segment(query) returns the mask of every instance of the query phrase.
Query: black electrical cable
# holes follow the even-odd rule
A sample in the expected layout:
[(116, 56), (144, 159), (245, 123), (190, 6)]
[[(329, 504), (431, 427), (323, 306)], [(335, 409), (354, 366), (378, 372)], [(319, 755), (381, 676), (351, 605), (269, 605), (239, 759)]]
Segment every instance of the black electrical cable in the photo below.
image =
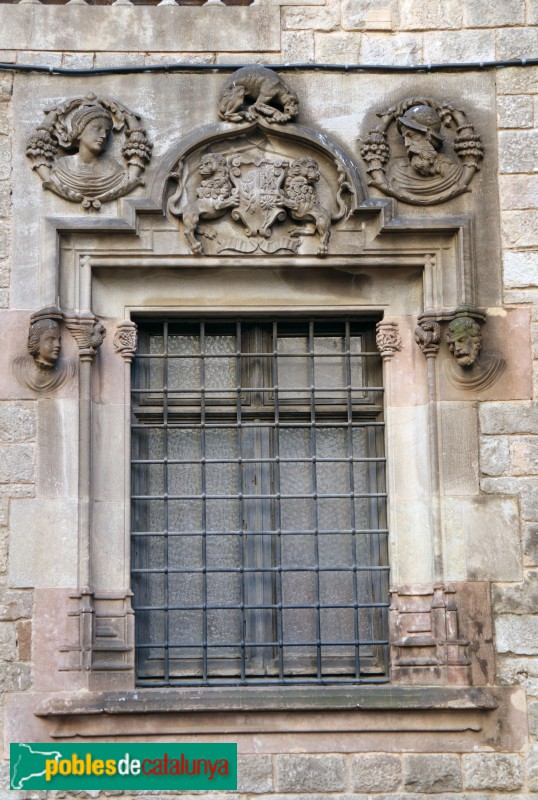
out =
[[(368, 64), (348, 64), (302, 63), (270, 64), (264, 65), (279, 72), (306, 71), (357, 73), (363, 72), (404, 73), (430, 73), (444, 71), (466, 71), (500, 69), (514, 67), (538, 66), (538, 62), (538, 58), (521, 58), (510, 60), (487, 61), (460, 63), (435, 63), (415, 65)], [(88, 69), (76, 69), (38, 65), (0, 62), (0, 72), (26, 73), (35, 72), (57, 75), (78, 77), (83, 76), (122, 74), (193, 72), (232, 72), (247, 65), (245, 63), (237, 64), (213, 64), (183, 63), (117, 67), (104, 67)]]

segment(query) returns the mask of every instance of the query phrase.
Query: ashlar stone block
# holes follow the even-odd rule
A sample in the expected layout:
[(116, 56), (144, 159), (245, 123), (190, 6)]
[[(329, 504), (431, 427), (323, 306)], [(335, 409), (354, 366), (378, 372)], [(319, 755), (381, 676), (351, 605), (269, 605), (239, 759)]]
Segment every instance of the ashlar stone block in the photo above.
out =
[(534, 433), (538, 432), (538, 403), (522, 401), (524, 402), (489, 402), (480, 404), (480, 426), (483, 434), (497, 434)]
[(354, 33), (337, 33), (330, 34), (315, 34), (315, 51), (316, 61), (331, 63), (360, 63), (360, 57), (361, 35)]
[(528, 571), (522, 584), (498, 584), (493, 587), (493, 601), (495, 613), (498, 614), (508, 613), (515, 614), (534, 614), (538, 608), (538, 572), (534, 571)]
[(499, 791), (513, 791), (520, 788), (523, 784), (522, 771), (519, 756), (515, 755), (493, 754), (472, 754), (463, 756), (463, 766), (465, 781), (465, 788), (471, 790), (478, 790), (489, 789)]
[(316, 756), (312, 755), (285, 754), (276, 756), (276, 791), (287, 792), (332, 792), (344, 790), (345, 785), (345, 765), (344, 758), (339, 755)]
[(493, 3), (488, 0), (464, 0), (464, 23), (466, 27), (474, 28), (487, 27), (500, 27), (524, 24), (526, 11), (525, 0), (505, 0)]
[(497, 106), (499, 125), (502, 128), (532, 128), (534, 119), (534, 109), (533, 96), (500, 96), (497, 102)]
[(504, 255), (504, 278), (506, 287), (532, 287), (538, 285), (538, 252), (528, 251), (516, 252), (518, 251), (507, 251)]
[(19, 443), (34, 440), (36, 433), (35, 404), (30, 402), (23, 402), (9, 403), (5, 402), (0, 404), (0, 442), (4, 442)]
[(509, 248), (530, 247), (538, 246), (538, 210), (531, 209), (523, 211), (516, 210), (504, 212), (501, 223), (502, 239), (503, 245)]
[(384, 63), (405, 64), (415, 64), (421, 62), (423, 49), (422, 33), (407, 33), (385, 34), (380, 33), (374, 36), (369, 35), (362, 40), (361, 61), (366, 64), (380, 64)]
[(336, 29), (339, 25), (340, 21), (338, 7), (328, 7), (321, 8), (313, 7), (283, 8), (283, 28), (289, 30), (306, 30), (331, 31)]
[(355, 792), (380, 792), (397, 790), (401, 780), (401, 766), (400, 757), (384, 754), (353, 755), (351, 762), (351, 785)]
[(538, 524), (530, 524), (525, 527), (523, 543), (524, 549), (524, 554), (531, 565), (538, 565)]
[(459, 792), (462, 788), (462, 781), (460, 760), (458, 756), (441, 754), (423, 754), (419, 755), (406, 755), (403, 759), (403, 774), (405, 788), (409, 791), (416, 791), (426, 793), (436, 793), (454, 791)]
[(536, 56), (538, 45), (538, 30), (535, 28), (527, 28), (523, 29), (515, 27), (516, 28), (507, 28), (498, 32), (497, 56), (500, 59), (507, 60), (517, 58), (531, 58)]
[(509, 653), (525, 655), (538, 655), (538, 616), (527, 616), (512, 614), (503, 614), (496, 619), (495, 624), (497, 649), (499, 653)]
[(482, 474), (490, 476), (500, 476), (505, 474), (508, 469), (509, 463), (509, 443), (507, 437), (493, 436), (481, 437), (480, 450), (480, 470)]
[(35, 447), (30, 444), (9, 444), (0, 446), (0, 483), (6, 484), (31, 483), (35, 480)]
[(459, 0), (400, 0), (400, 22), (402, 30), (451, 29), (461, 28), (462, 22), (462, 12)]
[(273, 780), (272, 759), (270, 755), (240, 755), (238, 758), (238, 787), (241, 792), (260, 794), (264, 792), (270, 792), (273, 787)]
[(493, 31), (480, 30), (458, 31), (448, 33), (441, 30), (433, 32), (424, 32), (424, 57), (426, 61), (435, 63), (446, 62), (460, 62), (482, 60), (493, 60), (495, 56), (495, 35)]
[(538, 166), (536, 162), (535, 155), (538, 144), (538, 130), (526, 131), (514, 131), (508, 130), (499, 132), (499, 171), (502, 173), (530, 173), (538, 171)]

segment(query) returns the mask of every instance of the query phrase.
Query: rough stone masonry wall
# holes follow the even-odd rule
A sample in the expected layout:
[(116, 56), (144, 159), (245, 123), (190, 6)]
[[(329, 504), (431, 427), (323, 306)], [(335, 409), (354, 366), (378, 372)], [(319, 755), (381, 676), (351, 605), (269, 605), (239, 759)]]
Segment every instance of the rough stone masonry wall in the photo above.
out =
[[(498, 684), (524, 685), (528, 696), (530, 743), (526, 752), (506, 754), (406, 754), (322, 755), (297, 754), (241, 756), (239, 794), (218, 795), (232, 798), (269, 797), (273, 800), (314, 800), (317, 796), (337, 800), (365, 800), (369, 797), (413, 800), (432, 795), (444, 800), (457, 797), (478, 800), (538, 797), (538, 251), (538, 70), (529, 68), (514, 68), (498, 71), (499, 177), (506, 304), (533, 308), (534, 378), (533, 401), (482, 402), (480, 410), (482, 492), (519, 497), (525, 571), (523, 582), (498, 584), (493, 587)], [(303, 3), (291, 1), (278, 9), (281, 16), (281, 51), (264, 52), (205, 52), (194, 44), (188, 52), (106, 52), (85, 52), (82, 32), (74, 52), (30, 51), (0, 51), (0, 61), (71, 67), (138, 65), (192, 60), (208, 62), (270, 62), (393, 63), (461, 62), (538, 56), (538, 0), (332, 0), (310, 0)], [(36, 402), (0, 401), (0, 695), (30, 688), (31, 591), (10, 590), (7, 581), (9, 499), (33, 494), (35, 473)], [(11, 76), (0, 76), (0, 308), (9, 309), (10, 255), (12, 232), (10, 220), (11, 126), (10, 114)], [(4, 760), (0, 798), (29, 798), (46, 794), (7, 791), (7, 764)], [(97, 793), (76, 792), (76, 796), (95, 797)], [(46, 797), (67, 797), (50, 791)]]

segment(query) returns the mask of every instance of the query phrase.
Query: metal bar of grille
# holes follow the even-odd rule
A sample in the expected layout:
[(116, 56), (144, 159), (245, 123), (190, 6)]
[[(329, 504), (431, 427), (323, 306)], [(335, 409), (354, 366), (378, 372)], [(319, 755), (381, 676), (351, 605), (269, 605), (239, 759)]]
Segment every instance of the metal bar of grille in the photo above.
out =
[(386, 622), (388, 606), (386, 544), (384, 484), (377, 482), (386, 461), (377, 448), (384, 424), (380, 418), (380, 355), (367, 347), (373, 340), (371, 326), (348, 320), (194, 320), (139, 323), (139, 351), (133, 366), (133, 576), (138, 682), (144, 686), (290, 685), (373, 682), (386, 682), (384, 654), (387, 648)]

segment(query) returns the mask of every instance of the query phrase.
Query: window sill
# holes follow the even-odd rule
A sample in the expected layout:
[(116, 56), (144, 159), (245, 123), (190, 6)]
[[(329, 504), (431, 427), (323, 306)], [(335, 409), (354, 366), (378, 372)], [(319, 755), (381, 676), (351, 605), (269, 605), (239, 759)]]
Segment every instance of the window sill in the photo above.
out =
[(128, 692), (75, 693), (68, 695), (61, 693), (51, 695), (41, 702), (35, 710), (36, 716), (48, 718), (75, 716), (141, 714), (174, 714), (204, 712), (317, 711), (457, 711), (493, 711), (501, 705), (494, 694), (483, 688), (386, 686), (326, 687), (307, 687), (233, 688), (229, 687), (144, 689)]

